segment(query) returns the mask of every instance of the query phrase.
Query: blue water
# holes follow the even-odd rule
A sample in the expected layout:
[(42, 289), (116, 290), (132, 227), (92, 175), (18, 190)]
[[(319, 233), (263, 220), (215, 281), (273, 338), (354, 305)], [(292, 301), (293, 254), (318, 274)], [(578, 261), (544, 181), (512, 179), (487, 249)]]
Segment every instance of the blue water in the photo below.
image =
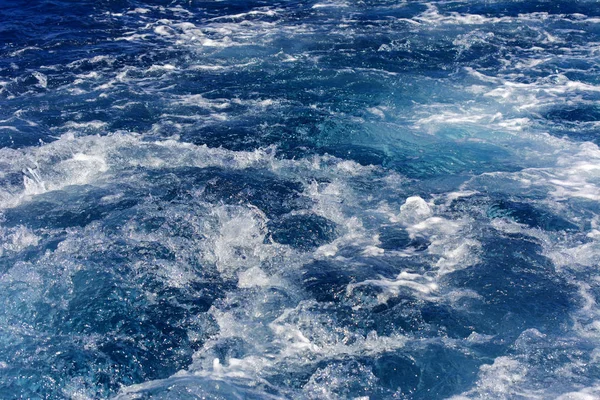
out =
[(600, 397), (600, 5), (596, 0), (562, 1), (428, 1), (354, 0), (268, 1), (1, 0), (0, 5), (0, 399), (596, 399)]

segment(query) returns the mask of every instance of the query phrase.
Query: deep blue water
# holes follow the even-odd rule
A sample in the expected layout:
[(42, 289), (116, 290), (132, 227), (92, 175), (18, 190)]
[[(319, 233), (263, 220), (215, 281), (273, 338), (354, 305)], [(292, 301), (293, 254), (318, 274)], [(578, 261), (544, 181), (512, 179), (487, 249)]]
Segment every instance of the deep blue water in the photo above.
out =
[(600, 399), (600, 127), (600, 2), (589, 0), (517, 1), (513, 0), (433, 1), (350, 0), (266, 1), (1, 0), (0, 5), (0, 399), (582, 399)]

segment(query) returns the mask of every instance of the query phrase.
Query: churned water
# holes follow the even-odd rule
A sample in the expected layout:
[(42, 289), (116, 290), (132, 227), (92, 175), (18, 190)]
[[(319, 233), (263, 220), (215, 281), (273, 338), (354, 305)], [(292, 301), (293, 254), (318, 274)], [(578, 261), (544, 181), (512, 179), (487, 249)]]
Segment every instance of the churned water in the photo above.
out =
[(596, 399), (600, 397), (600, 2), (596, 0), (476, 0), (470, 1), (330, 0), (154, 0), (1, 0), (0, 9), (0, 399)]

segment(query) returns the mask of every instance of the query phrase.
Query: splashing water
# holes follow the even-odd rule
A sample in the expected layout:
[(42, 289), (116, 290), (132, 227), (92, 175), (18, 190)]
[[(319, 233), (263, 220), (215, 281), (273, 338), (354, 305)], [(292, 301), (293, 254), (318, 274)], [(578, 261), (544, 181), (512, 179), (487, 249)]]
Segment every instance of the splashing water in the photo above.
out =
[(0, 8), (0, 198), (0, 398), (57, 399), (492, 399), (594, 399), (600, 397), (600, 272), (600, 102), (600, 11), (597, 1), (287, 1), (82, 0), (78, 2), (4, 0)]

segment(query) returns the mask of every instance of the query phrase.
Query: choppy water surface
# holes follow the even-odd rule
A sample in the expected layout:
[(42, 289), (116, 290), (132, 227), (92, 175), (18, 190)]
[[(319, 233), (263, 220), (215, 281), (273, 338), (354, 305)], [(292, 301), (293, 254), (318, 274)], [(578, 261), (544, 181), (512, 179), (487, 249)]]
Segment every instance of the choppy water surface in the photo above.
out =
[(0, 399), (119, 399), (594, 399), (600, 396), (600, 117), (600, 3), (596, 1), (341, 1), (264, 1), (2, 0), (0, 8)]

